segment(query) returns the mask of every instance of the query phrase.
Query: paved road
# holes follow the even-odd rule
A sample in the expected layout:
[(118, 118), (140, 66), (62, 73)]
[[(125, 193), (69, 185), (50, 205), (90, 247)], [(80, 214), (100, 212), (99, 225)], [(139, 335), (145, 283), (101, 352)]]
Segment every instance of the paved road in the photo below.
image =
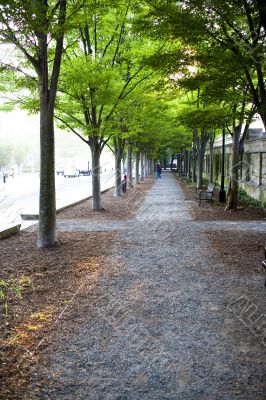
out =
[[(185, 204), (182, 192), (171, 174), (165, 174), (155, 184), (148, 194), (138, 215), (133, 221), (109, 223), (109, 228), (119, 230), (123, 243), (123, 252), (110, 254), (110, 262), (105, 270), (100, 271), (96, 282), (90, 283), (79, 300), (78, 296), (72, 306), (77, 308), (80, 301), (87, 302), (87, 314), (78, 317), (77, 321), (69, 326), (64, 321), (49, 357), (40, 365), (36, 379), (42, 378), (50, 383), (41, 388), (38, 399), (63, 400), (91, 399), (148, 400), (265, 400), (265, 362), (266, 336), (265, 329), (265, 289), (257, 276), (241, 277), (235, 274), (221, 274), (224, 265), (212, 257), (212, 251), (206, 238), (201, 232), (203, 227), (191, 219)], [(60, 230), (72, 230), (74, 221), (62, 221)], [(92, 229), (80, 221), (77, 230)], [(244, 305), (248, 305), (246, 314), (241, 314)], [(170, 236), (167, 227), (172, 231)]]
[[(25, 174), (16, 176), (13, 178), (8, 178), (5, 185), (2, 184), (0, 188), (0, 230), (5, 228), (15, 223), (22, 223), (20, 216), (20, 214), (38, 214), (39, 178), (38, 174)], [(92, 192), (91, 185), (91, 176), (84, 176), (72, 178), (65, 178), (61, 175), (56, 177), (56, 197), (57, 209), (90, 196)], [(114, 184), (114, 178), (113, 171), (110, 170), (102, 174), (102, 190), (112, 187)]]

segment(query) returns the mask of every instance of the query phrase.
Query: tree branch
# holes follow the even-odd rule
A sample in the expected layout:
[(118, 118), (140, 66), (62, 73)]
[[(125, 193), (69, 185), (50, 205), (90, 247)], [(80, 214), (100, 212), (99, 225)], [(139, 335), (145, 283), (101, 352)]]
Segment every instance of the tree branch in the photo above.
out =
[(3, 33), (3, 37), (4, 37), (9, 41), (15, 45), (25, 56), (28, 60), (33, 66), (38, 74), (39, 76), (40, 70), (40, 65), (38, 61), (33, 57), (31, 55), (21, 44), (19, 40), (17, 38), (14, 32), (10, 27), (7, 22), (3, 19), (1, 19), (3, 24), (5, 25), (9, 33)]
[(121, 100), (122, 100), (130, 94), (136, 87), (137, 86), (142, 82), (150, 77), (153, 73), (152, 71), (151, 73), (150, 73), (138, 81), (122, 98), (121, 96)]
[[(64, 35), (63, 31), (62, 31), (59, 38), (56, 41), (55, 58), (54, 60), (52, 73), (50, 87), (50, 94), (51, 92), (50, 101), (50, 107), (54, 107), (55, 100), (58, 83), (59, 74), (60, 70), (62, 54), (63, 50), (63, 45)], [(60, 4), (60, 8), (58, 20), (58, 25), (60, 29), (64, 29), (65, 22), (66, 18), (66, 0), (59, 0)]]
[(56, 119), (60, 121), (65, 125), (76, 135), (84, 142), (87, 144), (89, 144), (89, 141), (87, 140), (73, 128), (65, 121), (61, 118), (54, 114), (54, 116)]
[(62, 112), (75, 121), (80, 125), (84, 127), (85, 129), (86, 127), (86, 125), (80, 120), (76, 117), (64, 110), (61, 110), (61, 112)]
[(124, 32), (126, 18), (130, 7), (131, 6), (131, 2), (129, 2), (121, 25), (120, 32), (116, 48), (113, 58), (112, 63), (112, 68), (114, 65), (115, 61), (120, 45), (122, 36)]

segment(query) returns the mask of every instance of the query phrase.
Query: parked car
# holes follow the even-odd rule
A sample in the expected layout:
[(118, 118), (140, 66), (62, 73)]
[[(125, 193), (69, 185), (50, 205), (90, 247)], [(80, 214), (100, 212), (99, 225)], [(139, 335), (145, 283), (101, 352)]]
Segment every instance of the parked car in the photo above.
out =
[(64, 176), (64, 168), (63, 167), (60, 167), (56, 168), (56, 173), (57, 175), (61, 175)]
[(15, 176), (15, 172), (14, 168), (9, 168), (9, 169), (4, 171), (3, 173), (7, 179), (9, 177), (13, 177)]
[(81, 174), (79, 174), (79, 170), (75, 168), (66, 168), (64, 172), (64, 177), (77, 177)]
[(79, 170), (79, 175), (85, 176), (89, 176), (90, 175), (90, 171), (88, 170)]

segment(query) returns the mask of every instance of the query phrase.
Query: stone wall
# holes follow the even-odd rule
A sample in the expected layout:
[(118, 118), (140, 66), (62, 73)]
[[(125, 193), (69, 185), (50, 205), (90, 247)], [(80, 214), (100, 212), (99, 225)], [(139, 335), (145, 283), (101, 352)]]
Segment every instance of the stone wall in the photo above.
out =
[[(263, 202), (266, 202), (266, 138), (263, 134), (263, 137), (257, 138), (251, 138), (245, 141), (243, 158), (240, 162), (240, 186), (252, 197)], [(221, 159), (222, 147), (220, 143), (217, 143), (214, 148), (214, 179), (219, 185), (221, 174)], [(227, 141), (225, 148), (225, 184), (228, 185), (232, 159), (231, 152), (231, 143)], [(209, 149), (206, 150), (204, 165), (204, 176), (208, 179), (209, 167)]]

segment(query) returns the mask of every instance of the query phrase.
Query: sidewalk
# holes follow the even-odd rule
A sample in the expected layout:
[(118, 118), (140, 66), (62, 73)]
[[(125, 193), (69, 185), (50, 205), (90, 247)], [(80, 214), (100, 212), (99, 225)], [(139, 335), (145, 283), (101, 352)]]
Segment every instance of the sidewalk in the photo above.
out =
[[(87, 314), (78, 317), (72, 325), (60, 330), (48, 357), (44, 353), (44, 361), (39, 367), (36, 382), (49, 379), (49, 385), (42, 385), (40, 399), (78, 399), (161, 400), (165, 399), (182, 400), (261, 400), (265, 398), (265, 351), (266, 347), (265, 328), (265, 289), (258, 277), (240, 278), (234, 274), (219, 274), (224, 265), (213, 261), (212, 252), (207, 240), (201, 232), (205, 225), (191, 220), (182, 192), (171, 173), (165, 173), (154, 185), (148, 194), (136, 218), (131, 221), (112, 222), (101, 225), (101, 229), (117, 230), (124, 242), (123, 251), (117, 249), (116, 253), (110, 255), (110, 264), (107, 270), (100, 273), (94, 285), (87, 285), (85, 293), (72, 304), (78, 310), (79, 302), (87, 302)], [(59, 221), (59, 230), (89, 230), (100, 228), (100, 224), (90, 224), (81, 221)], [(249, 311), (244, 317), (241, 313), (244, 304), (250, 305)], [(65, 336), (59, 334), (67, 329), (69, 333)]]

